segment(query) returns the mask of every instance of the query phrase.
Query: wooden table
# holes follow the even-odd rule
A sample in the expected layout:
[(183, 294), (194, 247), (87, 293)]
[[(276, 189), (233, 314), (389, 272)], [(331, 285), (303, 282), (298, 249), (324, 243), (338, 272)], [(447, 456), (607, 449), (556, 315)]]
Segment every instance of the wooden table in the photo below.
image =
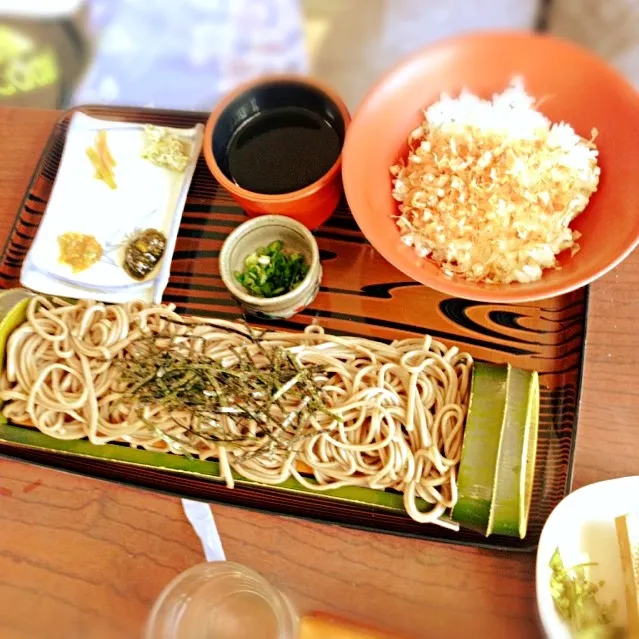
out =
[[(161, 589), (178, 573), (204, 559), (199, 542), (184, 516), (178, 499), (0, 458), (0, 638), (5, 639), (123, 639), (139, 637), (149, 609)], [(323, 609), (390, 628), (415, 638), (449, 639), (486, 636), (494, 639), (540, 637), (535, 602), (534, 555), (503, 554), (357, 531), (214, 505), (213, 510), (228, 558), (248, 564), (287, 591), (301, 608)], [(639, 331), (632, 328), (639, 312), (639, 256), (636, 252), (620, 267), (592, 287), (585, 374), (574, 479), (575, 487), (605, 479), (639, 473)], [(4, 241), (58, 112), (26, 110), (0, 110), (0, 246)]]

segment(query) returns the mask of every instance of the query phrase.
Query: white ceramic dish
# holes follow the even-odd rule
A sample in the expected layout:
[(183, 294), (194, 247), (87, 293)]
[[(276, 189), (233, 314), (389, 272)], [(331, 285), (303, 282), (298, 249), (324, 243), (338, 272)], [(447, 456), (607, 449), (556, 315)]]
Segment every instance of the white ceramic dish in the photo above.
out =
[(596, 483), (580, 488), (563, 499), (548, 518), (541, 535), (537, 552), (536, 575), (536, 595), (541, 625), (548, 639), (570, 639), (570, 634), (565, 624), (555, 610), (549, 587), (551, 572), (548, 562), (558, 546), (564, 564), (568, 567), (585, 562), (595, 562), (599, 565), (587, 569), (588, 578), (595, 582), (603, 579), (605, 583), (598, 594), (598, 599), (602, 604), (617, 601), (616, 625), (626, 626), (627, 618), (622, 569), (614, 521), (617, 516), (639, 511), (639, 475)]
[[(137, 299), (153, 302), (160, 302), (170, 274), (171, 259), (188, 190), (202, 145), (203, 128), (200, 124), (190, 129), (169, 129), (191, 143), (191, 158), (184, 172), (175, 172), (155, 165), (141, 157), (144, 144), (143, 125), (96, 119), (77, 111), (71, 119), (59, 168), (46, 210), (22, 268), (20, 281), (23, 286), (43, 293), (76, 298), (87, 297), (108, 302), (119, 302)], [(140, 282), (130, 277), (122, 267), (126, 239), (147, 228), (154, 228), (163, 232), (167, 239), (166, 250), (160, 263), (144, 281)], [(75, 275), (68, 266), (59, 262), (58, 237), (67, 231), (93, 235), (103, 247), (104, 255), (98, 263)], [(114, 171), (117, 188), (113, 189), (94, 177), (95, 170), (86, 153), (86, 149), (94, 145), (96, 132), (106, 130), (109, 149), (116, 162)]]

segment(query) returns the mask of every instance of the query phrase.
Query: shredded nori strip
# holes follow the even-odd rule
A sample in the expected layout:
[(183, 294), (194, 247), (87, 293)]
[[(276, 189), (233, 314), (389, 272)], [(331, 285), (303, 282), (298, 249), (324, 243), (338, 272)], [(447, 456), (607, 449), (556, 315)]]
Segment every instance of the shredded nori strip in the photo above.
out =
[[(183, 437), (170, 442), (179, 450), (193, 436), (193, 444), (199, 439), (234, 448), (240, 458), (246, 459), (250, 455), (239, 450), (242, 444), (252, 443), (250, 457), (282, 451), (294, 451), (297, 442), (315, 431), (307, 428), (311, 417), (321, 413), (340, 421), (327, 407), (323, 387), (330, 378), (322, 365), (300, 366), (285, 348), (267, 346), (249, 330), (248, 334), (228, 329), (243, 336), (243, 343), (234, 348), (235, 362), (228, 367), (193, 349), (185, 353), (182, 343), (177, 349), (174, 341), (177, 336), (154, 334), (136, 340), (124, 357), (115, 362), (126, 388), (123, 399), (140, 406), (162, 406), (173, 419), (176, 425), (185, 431)], [(290, 399), (298, 400), (298, 408), (281, 418), (283, 402)], [(223, 421), (231, 419), (241, 435), (234, 436), (225, 432)], [(267, 366), (256, 364), (256, 355), (260, 355), (268, 362)], [(205, 338), (201, 336), (185, 335), (193, 340)], [(175, 419), (176, 412), (183, 417)], [(157, 431), (157, 426), (149, 426)]]

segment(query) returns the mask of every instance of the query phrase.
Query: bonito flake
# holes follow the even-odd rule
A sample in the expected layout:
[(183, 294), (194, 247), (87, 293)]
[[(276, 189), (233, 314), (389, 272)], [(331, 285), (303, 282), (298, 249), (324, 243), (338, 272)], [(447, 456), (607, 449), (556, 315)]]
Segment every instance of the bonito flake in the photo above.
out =
[(586, 207), (592, 194), (597, 190), (600, 172), (593, 128), (591, 140), (582, 139), (566, 122), (553, 124), (534, 108), (534, 99), (526, 93), (520, 80), (516, 80), (503, 92), (486, 101), (464, 90), (457, 99), (446, 95), (426, 110), (424, 122), (409, 135), (409, 156), (391, 168), (394, 198), (400, 203), (396, 222), (404, 243), (414, 248), (419, 256), (434, 260), (448, 276), (461, 276), (472, 281), (489, 283), (532, 282), (540, 279), (544, 269), (557, 267), (557, 254), (570, 249), (573, 255), (578, 249), (579, 233), (568, 226)]

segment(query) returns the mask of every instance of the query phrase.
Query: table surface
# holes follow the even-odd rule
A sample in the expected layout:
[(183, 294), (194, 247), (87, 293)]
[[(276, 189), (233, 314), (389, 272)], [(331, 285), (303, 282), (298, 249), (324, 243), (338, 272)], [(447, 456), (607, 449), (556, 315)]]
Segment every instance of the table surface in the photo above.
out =
[[(201, 547), (176, 498), (56, 471), (2, 458), (0, 462), (0, 636), (4, 639), (125, 639), (139, 637), (149, 609), (162, 588), (179, 572), (204, 560)], [(508, 554), (370, 533), (215, 505), (211, 506), (228, 558), (251, 566), (286, 591), (302, 609), (321, 609), (395, 630), (411, 638), (448, 639), (490, 635), (494, 639), (540, 637), (536, 616), (533, 554)], [(606, 479), (639, 473), (639, 331), (632, 328), (639, 306), (639, 253), (635, 252), (617, 269), (592, 286), (584, 378), (574, 476), (574, 487)], [(42, 150), (59, 112), (24, 109), (0, 109), (0, 246), (4, 243)]]

